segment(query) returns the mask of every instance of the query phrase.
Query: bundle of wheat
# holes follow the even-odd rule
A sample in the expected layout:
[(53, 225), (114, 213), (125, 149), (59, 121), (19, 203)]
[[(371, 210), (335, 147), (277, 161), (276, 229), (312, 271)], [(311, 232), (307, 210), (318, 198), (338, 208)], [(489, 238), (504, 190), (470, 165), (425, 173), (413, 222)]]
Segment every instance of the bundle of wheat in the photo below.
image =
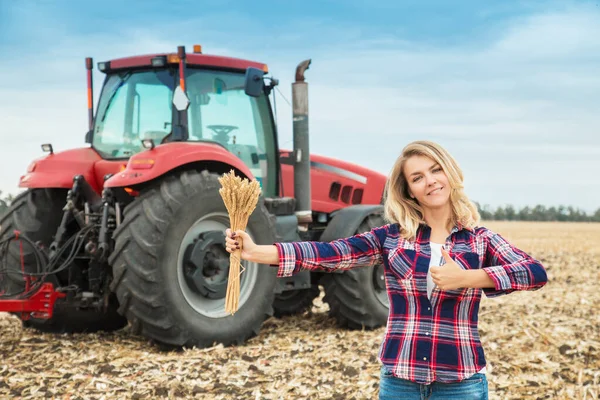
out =
[[(224, 202), (229, 214), (231, 230), (234, 232), (238, 230), (245, 230), (250, 216), (256, 207), (261, 191), (260, 185), (257, 180), (252, 181), (235, 176), (234, 171), (232, 170), (218, 179), (222, 187), (219, 192)], [(240, 282), (240, 276), (244, 269), (241, 265), (241, 249), (244, 243), (240, 243), (240, 248), (230, 254), (230, 265), (225, 304), (225, 310), (232, 315), (238, 310), (239, 306)], [(238, 237), (238, 242), (242, 239)]]

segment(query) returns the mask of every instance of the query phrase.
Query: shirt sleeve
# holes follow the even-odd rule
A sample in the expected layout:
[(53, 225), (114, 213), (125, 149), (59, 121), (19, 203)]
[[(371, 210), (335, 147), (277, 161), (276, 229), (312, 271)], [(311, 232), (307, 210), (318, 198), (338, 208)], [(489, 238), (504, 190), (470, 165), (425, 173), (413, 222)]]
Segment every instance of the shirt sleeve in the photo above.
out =
[(544, 286), (547, 282), (547, 276), (545, 268), (539, 261), (512, 245), (500, 235), (489, 230), (487, 236), (486, 253), (483, 269), (494, 282), (495, 288), (484, 288), (483, 290), (487, 297), (494, 297), (507, 294), (519, 290), (537, 290)]
[(336, 270), (346, 270), (358, 267), (363, 267), (376, 265), (382, 261), (382, 247), (380, 237), (385, 237), (387, 227), (378, 227), (368, 232), (355, 235), (351, 237), (328, 242), (305, 241), (303, 242), (275, 243), (279, 254), (278, 277), (287, 277), (298, 273), (301, 269), (318, 270), (329, 272)]

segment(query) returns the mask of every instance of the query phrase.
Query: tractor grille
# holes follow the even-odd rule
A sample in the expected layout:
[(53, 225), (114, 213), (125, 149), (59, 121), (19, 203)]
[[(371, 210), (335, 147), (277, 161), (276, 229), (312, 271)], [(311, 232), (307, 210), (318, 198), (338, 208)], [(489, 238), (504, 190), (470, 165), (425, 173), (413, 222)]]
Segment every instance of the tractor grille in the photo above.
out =
[(347, 204), (360, 204), (362, 200), (364, 190), (360, 188), (355, 188), (349, 185), (342, 186), (339, 182), (333, 182), (330, 187), (329, 198), (335, 201), (340, 201)]

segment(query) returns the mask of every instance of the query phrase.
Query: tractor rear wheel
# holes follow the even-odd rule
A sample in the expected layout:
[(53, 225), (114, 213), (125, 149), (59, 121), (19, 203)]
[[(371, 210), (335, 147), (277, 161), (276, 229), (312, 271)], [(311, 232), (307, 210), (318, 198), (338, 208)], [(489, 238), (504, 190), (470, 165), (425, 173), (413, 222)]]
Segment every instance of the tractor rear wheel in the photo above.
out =
[[(62, 208), (66, 198), (66, 190), (54, 189), (32, 189), (24, 192), (15, 198), (10, 207), (0, 218), (0, 225), (2, 229), (2, 238), (12, 235), (16, 230), (34, 242), (38, 242), (47, 247), (52, 243), (54, 235), (61, 221), (63, 213)], [(112, 298), (107, 312), (100, 312), (93, 309), (75, 309), (61, 299), (56, 302), (52, 318), (47, 320), (43, 319), (28, 319), (25, 324), (41, 331), (62, 333), (71, 332), (94, 332), (100, 330), (110, 331), (119, 329), (126, 325), (126, 319), (117, 314), (116, 298)], [(20, 245), (16, 240), (9, 244), (8, 253), (5, 257), (8, 273), (1, 276), (0, 288), (8, 297), (23, 292), (25, 288), (25, 282), (21, 272), (22, 268), (27, 272), (37, 272), (37, 267), (34, 252), (25, 241), (22, 246), (22, 257)], [(21, 267), (21, 257), (23, 262)]]
[[(377, 328), (386, 324), (389, 311), (389, 302), (385, 284), (384, 267), (382, 263), (373, 267), (357, 268), (338, 273), (324, 275), (322, 279), (325, 290), (324, 302), (328, 303), (330, 308), (329, 314), (337, 320), (339, 325), (350, 329)], [(382, 216), (378, 214), (373, 214), (366, 217), (360, 225), (355, 234), (367, 232), (376, 227), (383, 226), (385, 223)]]
[(313, 285), (307, 289), (292, 290), (283, 292), (275, 296), (275, 299), (273, 304), (274, 312), (274, 316), (278, 318), (285, 316), (298, 314), (304, 312), (312, 306), (313, 300), (319, 296), (320, 292), (318, 285)]
[[(243, 261), (245, 271), (240, 278), (239, 311), (233, 315), (225, 313), (225, 300), (229, 268), (229, 255), (224, 248), (225, 230), (230, 226), (227, 210), (219, 193), (220, 184), (217, 175), (207, 172), (186, 171), (165, 178), (156, 186), (149, 189), (124, 210), (124, 221), (115, 232), (115, 250), (109, 261), (113, 267), (114, 277), (112, 288), (117, 294), (121, 307), (120, 312), (128, 318), (135, 333), (152, 339), (162, 345), (208, 347), (215, 343), (238, 344), (257, 334), (264, 320), (273, 314), (274, 287), (276, 282), (276, 268)], [(260, 199), (250, 218), (246, 230), (257, 244), (272, 244), (276, 239), (276, 230), (273, 219)]]

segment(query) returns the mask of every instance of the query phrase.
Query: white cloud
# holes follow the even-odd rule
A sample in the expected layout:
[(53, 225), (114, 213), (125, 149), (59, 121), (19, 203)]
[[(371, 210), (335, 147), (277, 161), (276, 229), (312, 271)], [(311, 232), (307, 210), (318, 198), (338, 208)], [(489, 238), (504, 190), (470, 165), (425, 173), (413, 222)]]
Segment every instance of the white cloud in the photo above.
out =
[(597, 51), (599, 47), (600, 27), (598, 23), (598, 7), (584, 6), (571, 12), (563, 13), (543, 13), (529, 17), (524, 20), (518, 20), (510, 28), (507, 35), (497, 42), (494, 49), (504, 54), (517, 58), (558, 61), (563, 63), (571, 57), (586, 58), (587, 53)]
[(465, 47), (420, 50), (412, 46), (388, 44), (385, 48), (352, 50), (345, 48), (333, 51), (324, 59), (315, 60), (313, 71), (309, 73), (311, 85), (311, 121), (313, 149), (364, 164), (386, 173), (403, 146), (411, 140), (425, 138), (441, 142), (454, 153), (465, 171), (469, 192), (473, 198), (483, 203), (497, 204), (573, 204), (591, 211), (600, 207), (600, 177), (592, 171), (600, 170), (600, 138), (597, 133), (600, 122), (597, 106), (600, 102), (600, 13), (587, 10), (563, 14), (539, 15), (520, 20), (496, 41), (479, 49)]
[[(494, 41), (441, 48), (426, 46), (399, 38), (362, 38), (359, 28), (347, 33), (352, 40), (345, 41), (341, 31), (316, 21), (299, 21), (289, 28), (280, 26), (279, 36), (265, 34), (260, 22), (244, 17), (228, 15), (240, 27), (252, 25), (256, 30), (232, 43), (235, 33), (221, 32), (210, 16), (184, 21), (184, 26), (195, 27), (194, 36), (204, 38), (201, 42), (206, 52), (266, 61), (274, 75), (281, 80), (280, 90), (290, 99), (290, 85), (298, 62), (312, 57), (313, 64), (306, 74), (309, 83), (311, 144), (313, 152), (347, 160), (387, 173), (402, 147), (413, 139), (430, 139), (440, 142), (453, 152), (465, 171), (468, 192), (475, 201), (491, 204), (572, 204), (590, 211), (600, 207), (598, 177), (590, 172), (600, 170), (600, 139), (596, 133), (600, 124), (597, 107), (600, 102), (600, 13), (597, 9), (579, 8), (562, 13), (544, 13), (514, 20)], [(50, 141), (59, 149), (81, 146), (87, 123), (83, 58), (92, 54), (96, 61), (129, 55), (174, 49), (179, 44), (195, 43), (189, 34), (181, 37), (172, 29), (157, 31), (151, 28), (133, 27), (123, 32), (78, 36), (46, 27), (44, 32), (54, 35), (55, 46), (35, 55), (23, 54), (0, 66), (0, 116), (5, 157), (0, 158), (0, 190), (14, 191), (18, 178), (32, 158), (40, 154), (39, 143)], [(291, 148), (291, 110), (279, 96), (277, 102), (282, 147)], [(306, 25), (312, 27), (311, 35), (333, 38), (314, 47), (302, 45)], [(96, 78), (96, 96), (102, 82)]]

